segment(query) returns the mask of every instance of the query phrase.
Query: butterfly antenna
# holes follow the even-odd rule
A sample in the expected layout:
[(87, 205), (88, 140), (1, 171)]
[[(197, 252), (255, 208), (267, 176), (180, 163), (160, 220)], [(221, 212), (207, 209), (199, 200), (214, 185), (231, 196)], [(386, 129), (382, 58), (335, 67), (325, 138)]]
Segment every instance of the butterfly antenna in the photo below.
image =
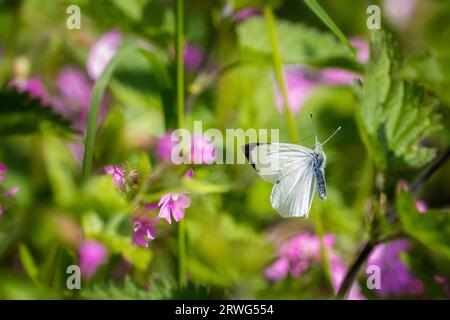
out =
[(315, 144), (318, 144), (319, 143), (317, 133), (316, 126), (314, 121), (312, 112), (310, 112), (310, 117), (313, 122), (314, 133), (315, 137)]
[(336, 134), (340, 131), (342, 127), (341, 126), (337, 128), (332, 135), (323, 142), (322, 145), (324, 145)]

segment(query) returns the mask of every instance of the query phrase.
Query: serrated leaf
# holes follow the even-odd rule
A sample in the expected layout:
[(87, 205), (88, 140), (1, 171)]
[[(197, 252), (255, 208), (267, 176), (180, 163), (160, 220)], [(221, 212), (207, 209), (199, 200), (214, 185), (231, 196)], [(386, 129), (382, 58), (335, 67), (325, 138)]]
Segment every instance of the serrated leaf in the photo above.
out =
[(9, 90), (0, 90), (0, 135), (23, 134), (32, 134), (46, 132), (47, 127), (53, 130), (60, 136), (69, 138), (73, 132), (70, 128), (71, 123), (53, 111), (52, 107), (43, 105), (39, 100), (31, 97), (26, 93), (20, 93), (16, 91), (7, 89)]
[(450, 260), (450, 212), (444, 211), (428, 210), (426, 213), (422, 214), (417, 211), (412, 198), (409, 193), (401, 190), (397, 198), (397, 208), (404, 232), (424, 245), (430, 250), (440, 254)]
[(403, 166), (420, 167), (432, 160), (435, 155), (435, 150), (421, 146), (421, 141), (431, 133), (441, 129), (440, 116), (436, 114), (436, 103), (427, 103), (424, 89), (418, 83), (411, 81), (406, 81), (398, 77), (402, 60), (390, 36), (382, 31), (373, 31), (370, 47), (371, 53), (371, 59), (367, 66), (362, 90), (357, 90), (357, 95), (360, 100), (360, 107), (356, 115), (360, 132), (369, 154), (379, 169), (384, 170), (390, 165), (390, 167)]

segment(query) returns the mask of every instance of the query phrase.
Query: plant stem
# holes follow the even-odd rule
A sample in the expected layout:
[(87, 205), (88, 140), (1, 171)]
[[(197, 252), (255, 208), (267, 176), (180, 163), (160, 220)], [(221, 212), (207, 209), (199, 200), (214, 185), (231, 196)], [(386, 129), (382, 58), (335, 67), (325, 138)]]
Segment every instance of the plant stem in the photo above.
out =
[[(177, 90), (176, 88), (177, 96), (176, 100), (177, 102), (177, 110), (178, 128), (184, 128), (184, 66), (183, 43), (183, 0), (177, 0), (176, 3), (176, 76)], [(186, 232), (184, 223), (184, 219), (178, 222), (178, 277), (179, 287), (182, 288), (186, 285)]]
[(320, 252), (323, 266), (325, 271), (325, 275), (327, 280), (330, 285), (332, 285), (330, 269), (330, 265), (324, 241), (324, 234), (322, 220), (322, 212), (318, 209), (313, 216), (314, 222), (316, 229), (316, 234), (318, 235), (320, 242)]
[[(380, 239), (376, 239), (374, 240), (368, 240), (354, 258), (354, 261), (347, 272), (337, 295), (340, 298), (344, 298), (354, 281), (361, 267), (370, 254), (373, 249)], [(436, 171), (444, 165), (450, 158), (450, 147), (448, 147), (440, 156), (436, 157), (434, 161), (419, 175), (411, 185), (410, 192), (415, 196)], [(387, 212), (386, 217), (389, 223), (394, 223), (397, 219), (397, 211), (394, 207)], [(395, 237), (391, 238), (395, 240)]]
[(177, 109), (178, 127), (181, 128), (184, 126), (184, 71), (183, 48), (183, 0), (177, 0), (176, 3), (176, 65), (177, 100)]
[(298, 143), (299, 139), (297, 128), (296, 124), (290, 109), (288, 96), (287, 91), (284, 80), (281, 57), (276, 31), (275, 21), (272, 8), (269, 6), (264, 7), (264, 16), (268, 27), (268, 31), (269, 39), (271, 44), (274, 67), (277, 83), (283, 99), (284, 111), (287, 122), (290, 138), (292, 143)]
[(362, 265), (366, 259), (367, 259), (375, 245), (372, 241), (368, 240), (364, 244), (361, 248), (354, 261), (348, 270), (336, 296), (341, 299), (345, 298), (347, 293), (351, 287)]

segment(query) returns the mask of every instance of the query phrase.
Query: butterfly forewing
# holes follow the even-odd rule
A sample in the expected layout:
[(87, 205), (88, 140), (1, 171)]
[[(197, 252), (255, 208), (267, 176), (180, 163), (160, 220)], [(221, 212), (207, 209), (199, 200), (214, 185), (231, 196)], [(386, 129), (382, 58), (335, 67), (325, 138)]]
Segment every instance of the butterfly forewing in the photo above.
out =
[(249, 162), (262, 178), (268, 182), (275, 183), (287, 175), (293, 172), (297, 166), (310, 161), (313, 153), (311, 149), (297, 145), (280, 143), (253, 143), (245, 146), (245, 154)]
[(315, 179), (313, 166), (314, 156), (314, 151), (308, 148), (302, 146), (290, 144), (250, 144), (245, 146), (245, 152), (248, 160), (262, 178), (267, 181), (275, 184), (272, 191), (271, 198), (272, 207), (285, 217), (298, 217), (307, 216), (310, 209), (314, 193), (314, 189)]

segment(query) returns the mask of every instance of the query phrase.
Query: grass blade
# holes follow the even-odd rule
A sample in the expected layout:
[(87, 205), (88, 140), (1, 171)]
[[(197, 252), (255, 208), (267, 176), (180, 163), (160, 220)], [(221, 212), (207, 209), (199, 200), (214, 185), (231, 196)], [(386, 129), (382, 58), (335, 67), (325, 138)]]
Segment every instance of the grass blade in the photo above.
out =
[(349, 47), (351, 51), (355, 54), (356, 54), (356, 52), (352, 45), (351, 45), (349, 41), (343, 33), (326, 12), (320, 5), (316, 0), (303, 0), (306, 4), (320, 19), (339, 39), (342, 43)]

